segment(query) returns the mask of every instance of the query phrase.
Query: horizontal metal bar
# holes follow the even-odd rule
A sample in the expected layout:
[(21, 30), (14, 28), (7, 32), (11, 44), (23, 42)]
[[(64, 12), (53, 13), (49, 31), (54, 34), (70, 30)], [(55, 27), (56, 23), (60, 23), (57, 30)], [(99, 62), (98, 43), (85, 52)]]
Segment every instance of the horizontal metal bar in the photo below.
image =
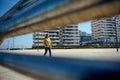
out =
[(120, 80), (120, 61), (113, 62), (107, 61), (95, 61), (91, 60), (73, 59), (67, 58), (49, 57), (45, 57), (32, 55), (18, 54), (6, 53), (0, 52), (0, 64), (3, 64), (17, 71), (22, 73), (23, 74), (27, 74), (29, 76), (33, 77), (37, 80), (41, 80), (39, 79), (46, 80)]
[(96, 19), (98, 19), (106, 17), (113, 16), (119, 14), (120, 14), (120, 1), (118, 0), (33, 0), (37, 2), (29, 3), (29, 5), (24, 7), (19, 10), (19, 6), (20, 6), (25, 3), (23, 2), (26, 0), (22, 0), (19, 4), (14, 6), (11, 10), (12, 11), (8, 11), (8, 13), (1, 18), (0, 19), (0, 43), (2, 42), (4, 38), (16, 36), (33, 32), (41, 31), (55, 28), (60, 27), (61, 27), (73, 24), (77, 24), (80, 22)]
[[(45, 14), (49, 13), (60, 8), (75, 2), (77, 1), (71, 0), (63, 0), (65, 1), (59, 0), (49, 0), (45, 1), (45, 0), (41, 2), (40, 0), (35, 2), (38, 2), (34, 4), (32, 4), (30, 5), (30, 6), (26, 7), (15, 13), (11, 14), (11, 18), (8, 20), (6, 20), (2, 23), (0, 25), (1, 26), (0, 31), (4, 31), (7, 30), (7, 29), (12, 27), (17, 24), (22, 23), (26, 21), (30, 20), (36, 17), (41, 16)], [(29, 7), (31, 7), (31, 5), (32, 7), (32, 8), (29, 9)], [(15, 17), (16, 14), (20, 14), (16, 16)], [(33, 6), (32, 5), (33, 5), (35, 6)]]

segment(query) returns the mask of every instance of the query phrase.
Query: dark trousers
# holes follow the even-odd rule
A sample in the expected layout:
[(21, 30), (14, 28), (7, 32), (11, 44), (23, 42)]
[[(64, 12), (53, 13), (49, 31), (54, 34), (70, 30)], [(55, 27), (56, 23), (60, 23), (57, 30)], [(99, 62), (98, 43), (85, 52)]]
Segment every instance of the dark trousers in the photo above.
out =
[(45, 50), (44, 57), (47, 53), (49, 49), (49, 56), (51, 57), (52, 56), (51, 49), (52, 48), (45, 48)]

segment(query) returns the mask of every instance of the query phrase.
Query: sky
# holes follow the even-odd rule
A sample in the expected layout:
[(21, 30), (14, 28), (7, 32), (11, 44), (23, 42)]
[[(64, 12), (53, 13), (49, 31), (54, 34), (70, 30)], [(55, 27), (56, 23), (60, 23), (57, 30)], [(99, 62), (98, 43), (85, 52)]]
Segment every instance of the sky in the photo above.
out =
[[(9, 47), (10, 48), (12, 48), (13, 46), (13, 42), (14, 40), (14, 48), (31, 48), (33, 43), (33, 34), (31, 33), (32, 34), (21, 35), (23, 36), (18, 36), (13, 38), (9, 38), (5, 39), (3, 43), (0, 45), (0, 49), (5, 49)], [(0, 17), (6, 13), (11, 7), (12, 9), (12, 6), (16, 4), (19, 0), (0, 0)], [(86, 21), (88, 22), (79, 23), (77, 24), (79, 29), (79, 30), (84, 31), (88, 33), (91, 33), (91, 21)]]
[(87, 22), (78, 23), (78, 29), (82, 31), (84, 31), (90, 34), (91, 34), (91, 21), (87, 21)]

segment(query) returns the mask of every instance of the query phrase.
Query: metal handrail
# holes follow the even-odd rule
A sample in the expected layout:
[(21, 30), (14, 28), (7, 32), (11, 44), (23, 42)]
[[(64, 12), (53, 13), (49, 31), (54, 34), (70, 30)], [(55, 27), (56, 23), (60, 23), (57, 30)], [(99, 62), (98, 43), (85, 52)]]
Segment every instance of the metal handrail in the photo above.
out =
[[(113, 16), (119, 14), (120, 14), (120, 1), (118, 0), (86, 0), (88, 1), (82, 0), (43, 0), (41, 3), (41, 0), (33, 0), (38, 2), (34, 2), (34, 3), (19, 10), (19, 5), (20, 7), (24, 3), (25, 0), (19, 0), (22, 1), (24, 2), (20, 2), (21, 3), (17, 4), (1, 18), (0, 19), (0, 43), (2, 43), (2, 42), (5, 38), (10, 37), (16, 36), (33, 32), (37, 32), (54, 28), (61, 27), (69, 25), (76, 24), (80, 22), (91, 20), (98, 19), (106, 17)], [(39, 2), (39, 4), (37, 3)]]
[(46, 80), (120, 80), (120, 61), (116, 62), (108, 61), (99, 61), (76, 59), (65, 58), (51, 57), (45, 57), (32, 55), (22, 54), (13, 54), (5, 52), (0, 52), (0, 64), (3, 64), (17, 71), (23, 73), (21, 74), (26, 74), (27, 72), (27, 75), (33, 77), (37, 80), (41, 80), (39, 79)]

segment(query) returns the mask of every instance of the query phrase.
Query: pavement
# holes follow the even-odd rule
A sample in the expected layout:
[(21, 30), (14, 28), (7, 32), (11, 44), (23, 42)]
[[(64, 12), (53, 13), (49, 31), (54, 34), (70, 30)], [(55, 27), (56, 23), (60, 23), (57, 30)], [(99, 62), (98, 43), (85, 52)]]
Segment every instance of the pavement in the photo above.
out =
[(15, 70), (12, 70), (1, 65), (0, 66), (0, 80), (34, 80), (36, 79), (32, 79), (31, 77), (26, 76), (14, 71)]
[[(81, 59), (96, 60), (102, 60), (107, 61), (105, 60), (112, 61), (120, 61), (120, 50), (118, 53), (115, 48), (110, 48), (108, 49), (52, 49), (52, 56), (54, 57), (58, 57), (73, 58)], [(1, 65), (0, 66), (0, 80), (35, 80), (27, 76), (21, 74), (12, 70)], [(34, 55), (43, 56), (44, 52), (44, 49), (41, 49), (37, 50), (0, 50), (0, 52), (6, 52), (20, 54), (27, 54)], [(48, 53), (47, 56), (49, 56)]]
[[(55, 57), (59, 57), (72, 58), (83, 59), (87, 59), (90, 60), (88, 59), (97, 60), (104, 60), (119, 61), (120, 59), (120, 50), (117, 52), (115, 48), (109, 48), (107, 49), (52, 49), (52, 56)], [(36, 55), (43, 56), (44, 52), (44, 49), (36, 49), (32, 50), (1, 50), (0, 52), (6, 52), (20, 54), (25, 54)], [(49, 54), (48, 52), (46, 56), (49, 56)]]

